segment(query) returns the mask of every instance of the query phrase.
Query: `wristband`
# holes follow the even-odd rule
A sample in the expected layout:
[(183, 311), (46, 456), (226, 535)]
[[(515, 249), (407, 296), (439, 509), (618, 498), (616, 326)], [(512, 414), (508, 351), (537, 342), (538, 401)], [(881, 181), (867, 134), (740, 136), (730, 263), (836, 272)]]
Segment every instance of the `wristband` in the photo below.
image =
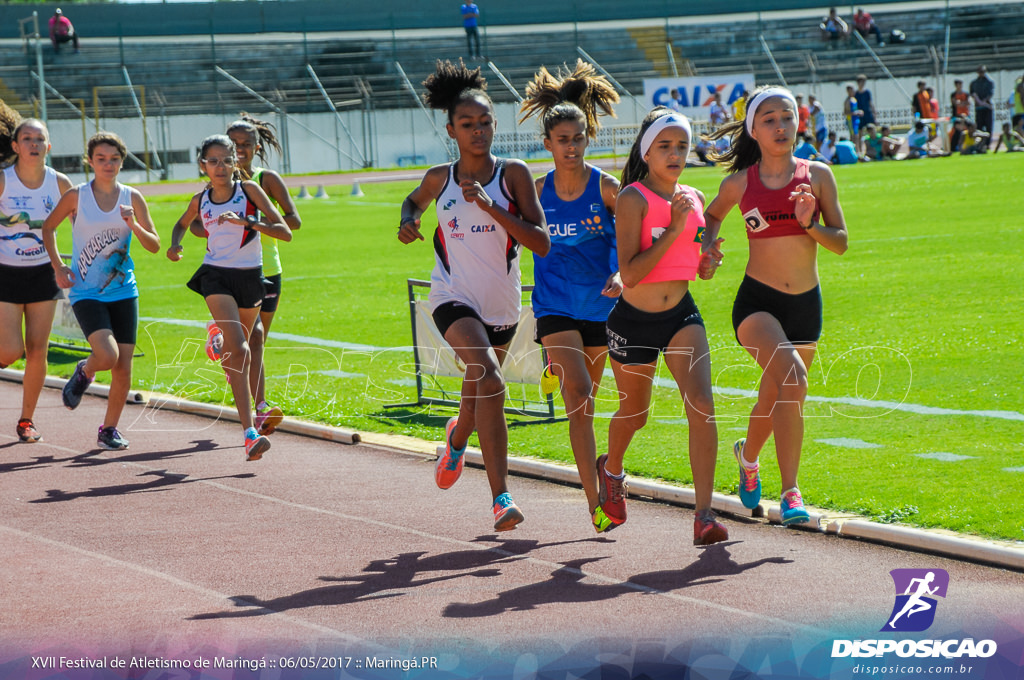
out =
[(257, 217), (253, 215), (247, 215), (245, 219), (249, 226), (255, 226), (259, 221)]

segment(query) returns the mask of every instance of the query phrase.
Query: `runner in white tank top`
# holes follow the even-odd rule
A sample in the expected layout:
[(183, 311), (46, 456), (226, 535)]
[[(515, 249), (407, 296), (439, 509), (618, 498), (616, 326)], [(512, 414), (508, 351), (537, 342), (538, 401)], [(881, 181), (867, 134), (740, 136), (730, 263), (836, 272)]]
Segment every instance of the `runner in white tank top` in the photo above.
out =
[[(247, 222), (258, 217), (259, 212), (255, 206), (248, 198), (242, 187), (242, 183), (235, 181), (230, 199), (220, 204), (212, 199), (211, 189), (205, 189), (201, 194), (199, 205), (199, 213), (207, 238), (207, 246), (203, 262), (210, 265), (232, 269), (248, 269), (262, 266), (262, 250), (260, 242), (260, 234)], [(220, 220), (221, 215), (232, 212), (246, 220), (245, 224), (238, 224), (229, 220)]]
[(30, 443), (39, 441), (41, 437), (32, 420), (48, 370), (47, 361), (48, 340), (60, 292), (41, 241), (41, 223), (72, 184), (67, 177), (45, 166), (46, 156), (50, 149), (48, 131), (42, 122), (34, 119), (22, 120), (15, 111), (0, 101), (0, 167), (13, 162), (0, 173), (0, 369), (25, 357), (21, 413), (15, 429), (20, 441)]
[(255, 429), (249, 381), (251, 357), (248, 341), (257, 319), (265, 291), (262, 280), (260, 236), (290, 241), (292, 233), (259, 185), (251, 181), (238, 182), (234, 142), (226, 135), (213, 135), (203, 140), (199, 161), (200, 171), (209, 177), (209, 187), (193, 197), (185, 211), (174, 226), (167, 256), (171, 261), (180, 261), (184, 250), (181, 241), (193, 221), (200, 216), (207, 239), (207, 248), (203, 263), (188, 283), (188, 287), (203, 296), (213, 318), (209, 333), (223, 335), (221, 354), (210, 357), (219, 361), (229, 377), (229, 383), (243, 429), (246, 460), (258, 460), (270, 447), (270, 440)]
[(63, 192), (58, 185), (59, 173), (48, 167), (43, 166), (44, 176), (42, 184), (35, 188), (27, 188), (18, 176), (14, 165), (3, 169), (3, 182), (0, 194), (0, 265), (15, 267), (38, 266), (49, 262), (41, 237), (43, 220), (53, 209)]
[[(438, 225), (434, 235), (435, 265), (432, 273), (429, 303), (432, 312), (445, 303), (461, 303), (475, 310), (485, 324), (493, 326), (511, 326), (518, 322), (521, 308), (520, 245), (495, 218), (487, 213), (475, 202), (468, 201), (463, 195), (463, 190), (453, 178), (458, 162), (449, 166), (448, 178), (436, 202)], [(482, 189), (495, 204), (515, 216), (519, 212), (509, 197), (504, 181), (505, 161), (497, 158), (491, 180)]]
[(450, 419), (445, 429), (445, 451), (435, 467), (435, 482), (442, 490), (452, 487), (463, 470), (465, 448), (473, 431), (477, 430), (490, 489), (495, 531), (507, 531), (523, 521), (523, 514), (507, 491), (508, 430), (504, 415), (505, 385), (500, 365), (515, 331), (521, 301), (518, 261), (520, 244), (542, 256), (551, 248), (542, 211), (528, 167), (520, 160), (501, 161), (490, 153), (495, 128), (493, 104), (484, 91), (486, 85), (478, 69), (470, 71), (464, 65), (438, 61), (436, 72), (425, 80), (427, 105), (447, 112), (447, 133), (458, 145), (459, 161), (430, 168), (417, 188), (403, 201), (398, 237), (405, 245), (424, 238), (420, 231), (420, 217), (435, 201), (439, 224), (434, 236), (435, 256), (430, 305), (436, 326), (467, 369), (463, 384), (458, 417)]

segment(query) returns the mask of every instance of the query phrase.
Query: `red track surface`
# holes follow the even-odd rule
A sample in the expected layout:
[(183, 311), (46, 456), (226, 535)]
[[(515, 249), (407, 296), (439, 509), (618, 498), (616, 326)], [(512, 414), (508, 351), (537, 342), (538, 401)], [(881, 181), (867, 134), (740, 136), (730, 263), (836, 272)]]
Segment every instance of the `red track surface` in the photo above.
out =
[[(495, 535), (483, 471), (468, 468), (455, 488), (443, 492), (432, 484), (432, 459), (370, 445), (341, 445), (277, 432), (263, 461), (245, 463), (239, 425), (128, 405), (121, 423), (132, 448), (117, 453), (96, 450), (95, 435), (105, 401), (88, 395), (74, 414), (62, 408), (58, 391), (45, 389), (35, 419), (45, 441), (32, 445), (18, 443), (14, 435), (21, 385), (0, 381), (0, 600), (0, 660), (53, 648), (114, 649), (169, 655), (197, 650), (298, 649), (309, 645), (401, 649), (414, 653), (484, 653), (491, 641), (525, 649), (555, 642), (565, 646), (611, 634), (630, 641), (689, 639), (698, 636), (825, 636), (853, 622), (867, 622), (866, 635), (876, 635), (894, 603), (890, 569), (938, 567), (948, 570), (957, 595), (942, 603), (946, 627), (1011, 623), (1021, 630), (1019, 598), (1024, 578), (1018, 573), (726, 517), (732, 541), (706, 549), (691, 546), (692, 510), (645, 502), (631, 501), (629, 523), (609, 535), (596, 536), (589, 524), (583, 493), (574, 488), (514, 477), (510, 489), (528, 519), (516, 531)], [(1019, 599), (1013, 614), (1006, 613), (1007, 597)]]

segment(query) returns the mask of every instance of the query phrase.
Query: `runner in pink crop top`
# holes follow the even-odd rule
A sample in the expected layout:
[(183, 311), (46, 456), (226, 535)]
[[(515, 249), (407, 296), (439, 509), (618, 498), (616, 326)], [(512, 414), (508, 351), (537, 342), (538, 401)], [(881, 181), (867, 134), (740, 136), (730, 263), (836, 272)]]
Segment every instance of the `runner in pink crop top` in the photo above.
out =
[[(792, 181), (780, 189), (771, 190), (765, 187), (759, 177), (760, 162), (747, 168), (746, 175), (747, 184), (739, 205), (746, 226), (748, 239), (772, 238), (795, 235), (805, 235), (805, 230), (798, 223), (794, 214), (794, 203), (790, 196), (799, 184), (811, 184), (809, 170), (810, 162), (803, 159), (794, 159), (797, 166)], [(818, 221), (820, 211), (816, 209), (812, 222)]]
[[(704, 206), (697, 191), (687, 185), (676, 185), (679, 189), (690, 195), (694, 203), (695, 209), (689, 213), (684, 231), (680, 234), (666, 253), (640, 282), (642, 284), (666, 281), (695, 280), (700, 256), (700, 248), (705, 222), (703, 214)], [(646, 187), (640, 181), (630, 185), (644, 196), (648, 205), (647, 214), (642, 218), (640, 238), (640, 251), (647, 250), (666, 229), (671, 220), (671, 203)]]

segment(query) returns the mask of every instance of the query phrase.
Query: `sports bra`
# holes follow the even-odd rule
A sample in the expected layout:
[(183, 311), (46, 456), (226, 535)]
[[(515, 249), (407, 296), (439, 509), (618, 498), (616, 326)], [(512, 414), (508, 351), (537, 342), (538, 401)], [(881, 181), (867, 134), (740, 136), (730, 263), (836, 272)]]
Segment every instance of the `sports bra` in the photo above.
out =
[[(789, 197), (799, 184), (811, 184), (809, 172), (810, 162), (803, 159), (794, 159), (797, 167), (792, 180), (780, 189), (767, 189), (761, 181), (759, 174), (759, 163), (747, 168), (747, 185), (739, 205), (746, 226), (748, 239), (756, 239), (798, 235), (806, 235), (806, 230), (799, 225), (794, 212), (794, 202)], [(812, 222), (818, 219), (820, 212), (816, 207)]]
[[(699, 262), (701, 242), (706, 224), (703, 215), (704, 207), (699, 195), (692, 187), (676, 184), (678, 189), (691, 195), (696, 208), (688, 215), (684, 231), (678, 236), (669, 249), (642, 280), (640, 284), (667, 281), (694, 280)], [(671, 203), (638, 182), (629, 185), (638, 190), (646, 199), (648, 206), (647, 213), (641, 222), (640, 251), (648, 250), (664, 232), (671, 222)]]

